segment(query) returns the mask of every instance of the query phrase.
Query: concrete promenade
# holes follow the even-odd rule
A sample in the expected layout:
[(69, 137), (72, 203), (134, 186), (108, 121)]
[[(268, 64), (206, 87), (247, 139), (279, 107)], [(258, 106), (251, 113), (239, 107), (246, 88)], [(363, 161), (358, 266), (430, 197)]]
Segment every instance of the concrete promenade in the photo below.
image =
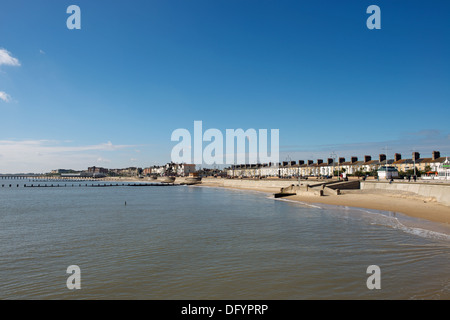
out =
[[(286, 180), (272, 179), (262, 180), (240, 179), (213, 178), (202, 178), (202, 184), (215, 185), (220, 187), (237, 188), (253, 189), (258, 188), (284, 188), (292, 185), (293, 184), (298, 184), (298, 181), (294, 180)], [(310, 181), (313, 183), (314, 181)]]

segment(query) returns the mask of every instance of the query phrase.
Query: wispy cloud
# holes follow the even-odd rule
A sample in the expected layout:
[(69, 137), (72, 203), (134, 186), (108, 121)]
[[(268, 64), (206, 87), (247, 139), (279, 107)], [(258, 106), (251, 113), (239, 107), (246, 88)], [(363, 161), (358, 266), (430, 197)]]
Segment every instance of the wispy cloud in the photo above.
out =
[[(3, 48), (0, 48), (0, 68), (2, 65), (13, 66), (19, 66), (21, 65), (18, 59), (12, 56), (10, 52)], [(3, 102), (10, 103), (12, 100), (11, 96), (5, 92), (4, 91), (0, 91), (0, 98)]]
[(49, 140), (25, 140), (21, 141), (9, 140), (0, 140), (0, 157), (2, 160), (2, 165), (0, 169), (2, 173), (10, 172), (47, 172), (53, 169), (61, 168), (80, 169), (85, 169), (89, 166), (95, 164), (110, 163), (111, 161), (105, 158), (104, 155), (113, 153), (130, 148), (136, 148), (136, 145), (116, 145), (109, 141), (105, 143), (89, 145), (69, 145), (63, 141)]
[(425, 129), (427, 130), (422, 130), (415, 132), (410, 132), (406, 133), (406, 135), (422, 137), (429, 138), (439, 137), (441, 135), (441, 131), (440, 130), (430, 129)]
[(1, 48), (0, 49), (0, 66), (2, 65), (15, 66), (19, 66), (21, 65), (18, 59), (12, 56), (10, 52), (5, 49)]
[(0, 92), (0, 100), (1, 100), (7, 103), (11, 102), (12, 100), (11, 96), (5, 92), (1, 91)]

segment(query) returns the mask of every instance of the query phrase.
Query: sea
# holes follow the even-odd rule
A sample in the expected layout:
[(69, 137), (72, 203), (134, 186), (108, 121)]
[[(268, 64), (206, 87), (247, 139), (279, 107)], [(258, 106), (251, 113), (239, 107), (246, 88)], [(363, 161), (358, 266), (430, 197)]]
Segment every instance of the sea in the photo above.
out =
[[(279, 200), (267, 193), (198, 186), (133, 186), (121, 183), (117, 186), (95, 187), (105, 182), (39, 182), (24, 180), (0, 180), (0, 222), (0, 299), (142, 300), (226, 300), (237, 299), (254, 300), (365, 299), (450, 299), (450, 226), (409, 218), (398, 213)], [(70, 266), (78, 266), (78, 289), (70, 289), (74, 274)]]

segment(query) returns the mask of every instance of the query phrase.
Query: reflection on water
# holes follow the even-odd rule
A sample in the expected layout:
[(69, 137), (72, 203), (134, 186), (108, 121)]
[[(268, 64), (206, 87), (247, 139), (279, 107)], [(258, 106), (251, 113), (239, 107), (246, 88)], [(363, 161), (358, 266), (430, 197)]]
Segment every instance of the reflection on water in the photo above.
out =
[[(397, 216), (367, 210), (305, 205), (270, 199), (264, 194), (199, 187), (178, 186), (174, 187), (50, 188), (0, 188), (0, 299), (410, 299), (448, 299), (450, 278), (448, 263), (450, 256), (450, 241), (444, 233), (411, 226)], [(71, 291), (66, 288), (66, 267), (77, 264), (81, 269), (81, 290)], [(381, 269), (381, 290), (367, 290), (368, 265), (378, 265)]]

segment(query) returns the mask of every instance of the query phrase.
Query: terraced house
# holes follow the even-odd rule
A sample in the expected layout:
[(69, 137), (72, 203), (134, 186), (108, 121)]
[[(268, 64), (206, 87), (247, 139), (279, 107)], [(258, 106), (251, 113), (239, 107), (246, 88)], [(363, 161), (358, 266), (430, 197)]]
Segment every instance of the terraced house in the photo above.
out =
[(416, 170), (437, 172), (447, 158), (441, 157), (439, 151), (433, 151), (431, 158), (421, 158), (419, 152), (414, 152), (411, 159), (402, 159), (401, 154), (396, 152), (393, 159), (387, 159), (386, 154), (379, 154), (378, 159), (372, 159), (371, 155), (365, 155), (363, 160), (359, 160), (357, 156), (352, 156), (348, 161), (343, 157), (338, 158), (337, 162), (334, 158), (328, 158), (326, 162), (322, 159), (317, 159), (315, 163), (313, 160), (285, 161), (281, 163), (255, 164), (232, 165), (227, 171), (228, 176), (235, 177), (277, 177), (281, 178), (304, 177), (333, 176), (338, 172), (340, 173), (345, 172), (351, 175), (358, 173), (367, 173), (376, 171), (383, 166), (393, 166), (400, 172), (405, 172), (416, 167)]

